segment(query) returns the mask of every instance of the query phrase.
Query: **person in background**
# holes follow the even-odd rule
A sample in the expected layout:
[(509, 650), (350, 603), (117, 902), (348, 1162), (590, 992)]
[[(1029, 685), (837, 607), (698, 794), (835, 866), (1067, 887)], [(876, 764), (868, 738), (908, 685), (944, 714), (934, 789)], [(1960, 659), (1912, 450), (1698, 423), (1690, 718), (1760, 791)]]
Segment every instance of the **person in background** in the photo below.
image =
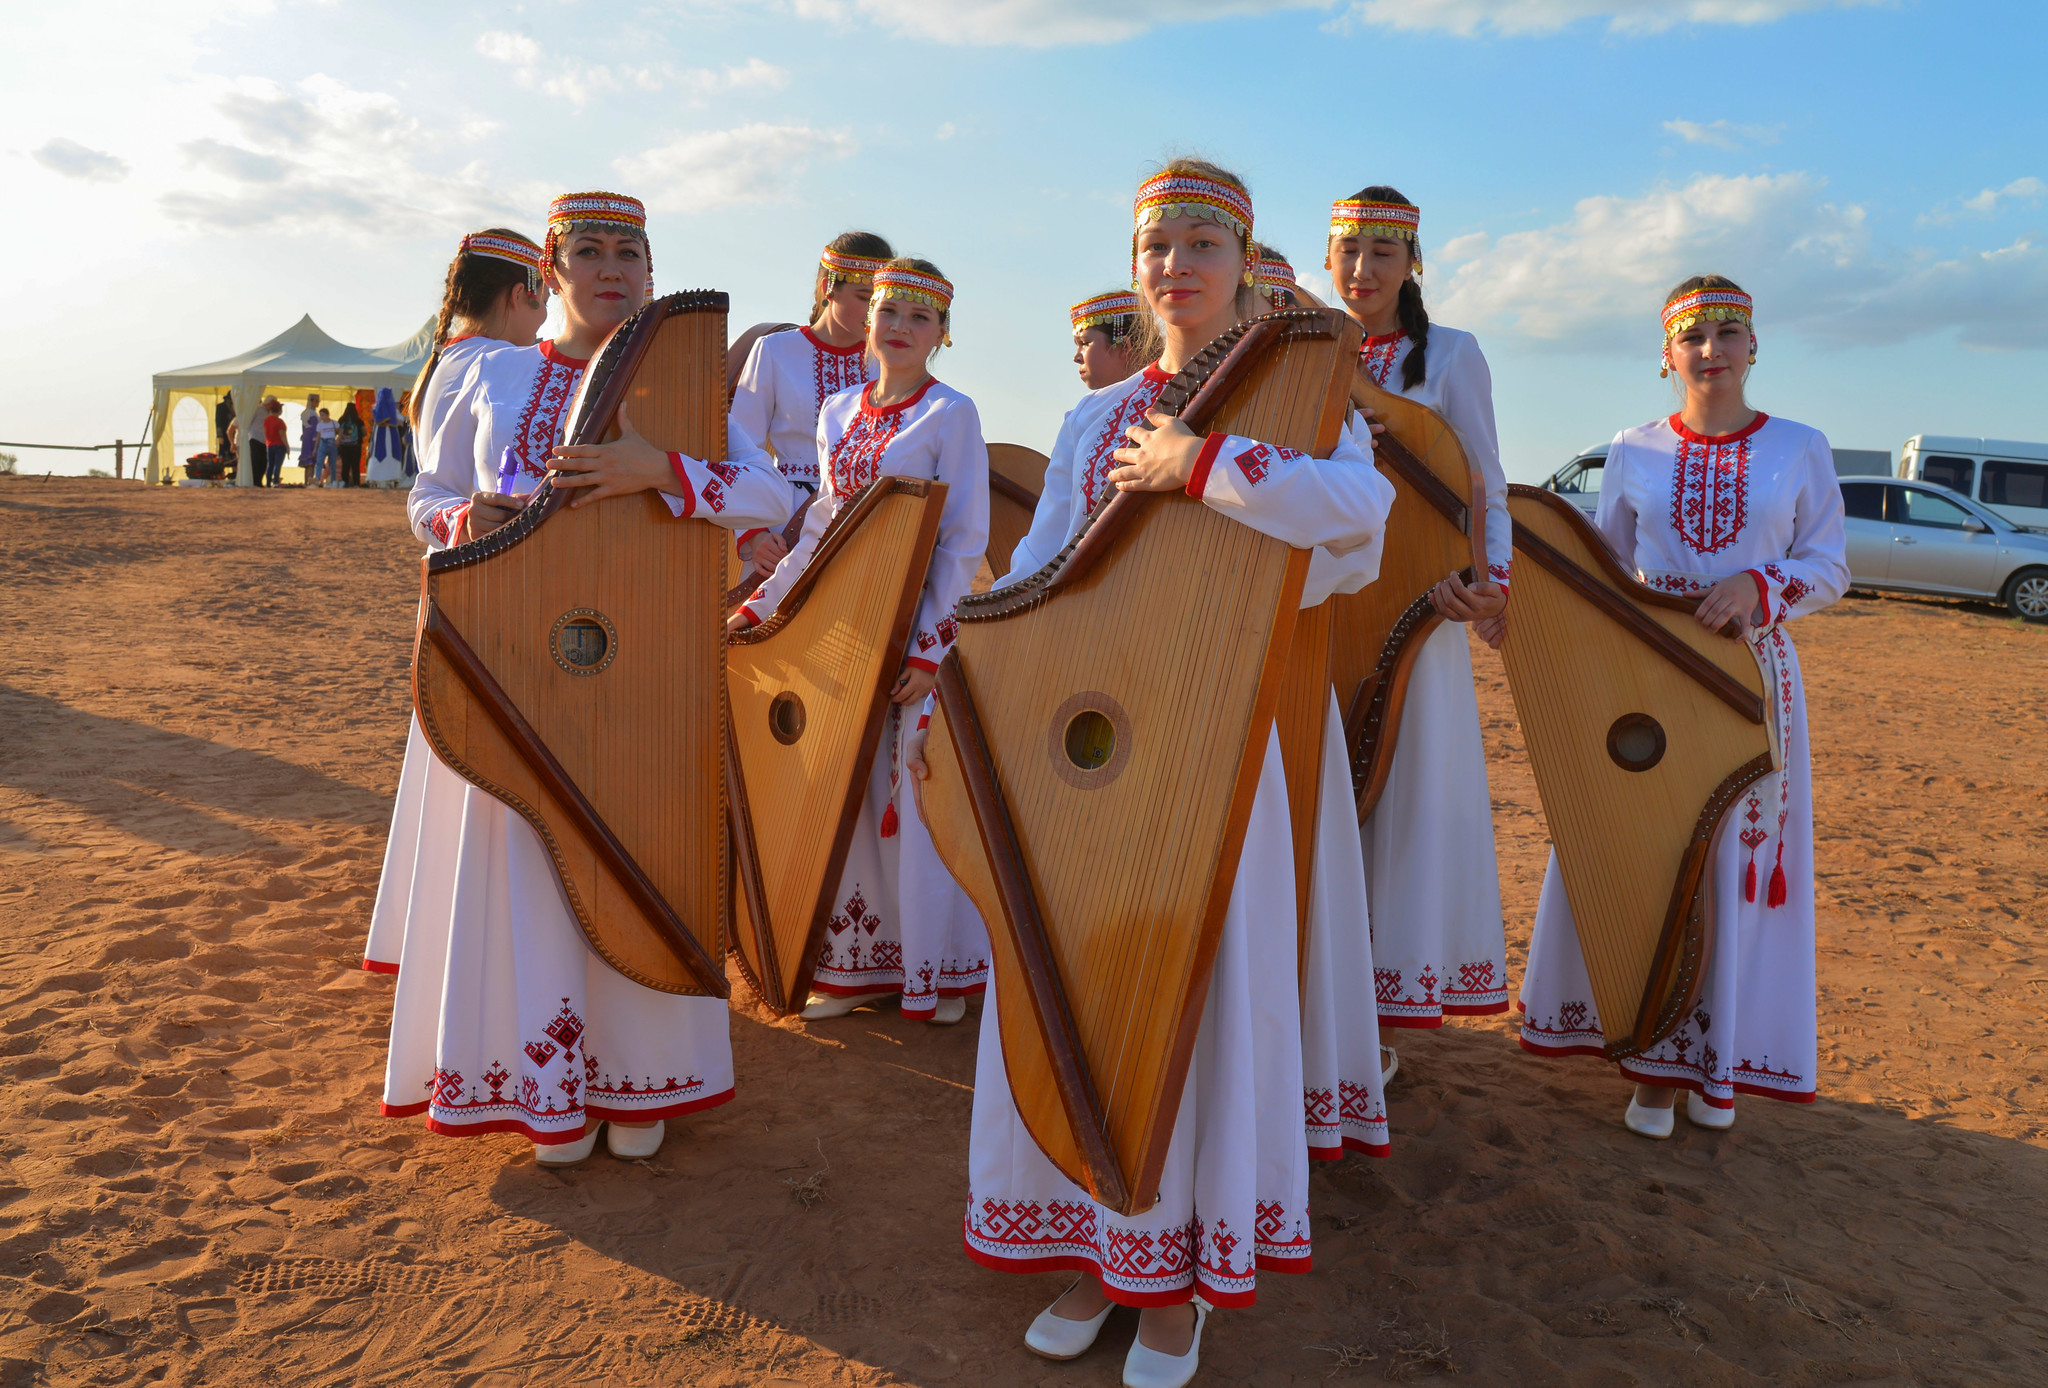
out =
[(283, 461), (288, 449), (287, 430), (282, 417), (282, 404), (275, 396), (265, 398), (262, 417), (263, 439), (265, 450), (265, 484), (272, 487), (280, 486)]
[(1115, 289), (1076, 303), (1070, 307), (1070, 322), (1075, 350), (1072, 358), (1084, 385), (1090, 392), (1123, 382), (1145, 364), (1132, 358), (1132, 333), (1140, 307), (1136, 293)]
[(360, 474), (363, 432), (363, 422), (355, 400), (350, 400), (337, 424), (336, 439), (342, 482), (347, 488), (360, 486)]
[(316, 467), (314, 475), (308, 479), (308, 486), (340, 486), (337, 438), (339, 429), (326, 407), (318, 410)]
[(233, 394), (224, 392), (217, 404), (214, 413), (218, 455), (231, 461), (235, 456), (235, 431), (233, 427), (236, 416)]
[(299, 457), (303, 485), (312, 485), (318, 466), (318, 426), (319, 398), (318, 394), (309, 394), (302, 412)]

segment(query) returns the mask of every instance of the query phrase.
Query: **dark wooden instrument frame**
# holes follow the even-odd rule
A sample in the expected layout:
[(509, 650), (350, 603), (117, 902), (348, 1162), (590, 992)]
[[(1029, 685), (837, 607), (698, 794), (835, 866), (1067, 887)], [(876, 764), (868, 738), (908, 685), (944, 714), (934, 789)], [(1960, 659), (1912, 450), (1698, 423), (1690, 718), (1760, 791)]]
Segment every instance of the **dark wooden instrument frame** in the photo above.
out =
[[(572, 817), (654, 925), (665, 944), (710, 996), (728, 998), (730, 981), (695, 938), (463, 638), (438, 611), (432, 599), (430, 577), (486, 560), (525, 541), (569, 499), (550, 480), (544, 480), (514, 519), (479, 538), (424, 556), (416, 650), (430, 644), (442, 654), (525, 764)], [(596, 443), (613, 423), (637, 367), (666, 318), (683, 313), (729, 311), (729, 298), (723, 291), (695, 290), (668, 295), (641, 309), (611, 332), (579, 389), (570, 443)], [(566, 893), (582, 915), (585, 909), (562, 871), (560, 855), (551, 832), (528, 811), (520, 809), (548, 846)], [(518, 809), (501, 788), (481, 787)], [(603, 956), (601, 943), (586, 929), (585, 939)], [(607, 962), (630, 978), (632, 974), (607, 957)], [(729, 922), (721, 922), (721, 933), (729, 937)]]
[[(940, 670), (937, 686), (1003, 910), (1004, 921), (990, 926), (1009, 930), (1067, 1119), (1078, 1143), (1092, 1198), (1112, 1208), (1127, 1208), (1131, 1195), (1110, 1143), (1106, 1118), (1078, 1042), (1078, 1034), (1010, 815), (956, 652), (949, 653)], [(1182, 418), (1197, 434), (1268, 350), (1297, 334), (1320, 336), (1326, 316), (1339, 317), (1336, 310), (1290, 309), (1244, 321), (1207, 346), (1162, 390), (1154, 409)], [(1077, 535), (1039, 571), (1006, 586), (962, 599), (955, 614), (961, 623), (1002, 620), (1029, 611), (1087, 574), (1140, 512), (1164, 493), (1111, 490), (1095, 507)], [(1201, 928), (1180, 1021), (1165, 1064), (1170, 1089), (1184, 1088), (1229, 896), (1212, 892), (1210, 915)], [(1270, 728), (1298, 611), (1299, 586), (1284, 604), (1270, 642), (1251, 727)], [(1136, 1189), (1155, 1191), (1179, 1105), (1163, 1103), (1148, 1143), (1154, 1165), (1137, 1173)], [(1257, 784), (1256, 776), (1246, 778), (1228, 817), (1231, 829), (1220, 860), (1236, 872)]]
[[(1627, 1036), (1604, 1044), (1608, 1058), (1620, 1060), (1644, 1053), (1676, 1031), (1697, 1004), (1706, 958), (1712, 946), (1712, 922), (1705, 909), (1705, 875), (1716, 831), (1742, 791), (1773, 770), (1768, 752), (1746, 762), (1721, 780), (1698, 814), (1674, 882), (1642, 998)], [(1663, 593), (1641, 582), (1577, 506), (1541, 488), (1516, 483), (1509, 488), (1510, 497), (1542, 506), (1564, 521), (1596, 558), (1600, 574), (1592, 574), (1546, 541), (1520, 526), (1513, 531), (1514, 548), (1558, 579), (1658, 655), (1752, 723), (1762, 725), (1768, 712), (1763, 700), (1636, 610), (1629, 601), (1689, 614), (1697, 612), (1700, 596)], [(1740, 630), (1732, 623), (1715, 632), (1726, 639), (1740, 639)]]
[[(814, 979), (820, 944), (825, 933), (890, 704), (888, 694), (902, 666), (924, 581), (922, 577), (906, 591), (893, 618), (881, 665), (883, 671), (862, 728), (854, 778), (836, 824), (819, 895), (807, 936), (804, 957), (787, 996), (781, 992), (772, 924), (767, 915), (751, 813), (745, 797), (744, 779), (737, 770), (737, 746), (727, 717), (729, 811), (742, 887), (747, 893), (755, 947), (759, 951), (766, 978), (759, 977), (735, 938), (733, 953), (750, 985), (771, 1009), (784, 1016), (800, 1009)], [(918, 574), (927, 575), (947, 488), (942, 482), (883, 474), (862, 488), (825, 530), (811, 559), (767, 621), (727, 637), (730, 645), (750, 645), (767, 639), (788, 623), (802, 608), (835, 557), (861, 525), (891, 494), (931, 498), (912, 546), (925, 557)]]

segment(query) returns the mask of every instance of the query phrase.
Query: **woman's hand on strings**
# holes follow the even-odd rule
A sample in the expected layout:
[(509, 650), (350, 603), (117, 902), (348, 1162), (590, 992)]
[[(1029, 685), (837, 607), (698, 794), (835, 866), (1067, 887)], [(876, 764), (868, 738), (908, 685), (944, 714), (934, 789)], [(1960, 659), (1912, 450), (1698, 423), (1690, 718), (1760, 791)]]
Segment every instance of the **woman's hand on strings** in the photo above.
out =
[(747, 630), (753, 624), (743, 610), (736, 608), (727, 618), (725, 624), (725, 630), (728, 636)]
[(526, 503), (527, 497), (490, 492), (473, 492), (462, 522), (458, 542), (468, 542), (489, 533), (516, 518)]
[(1155, 410), (1147, 413), (1148, 424), (1131, 425), (1125, 432), (1131, 441), (1112, 455), (1120, 465), (1109, 472), (1108, 480), (1124, 491), (1167, 491), (1183, 489), (1192, 476), (1205, 439), (1193, 433), (1183, 421)]
[(917, 782), (929, 780), (930, 770), (925, 758), (929, 734), (928, 728), (917, 728), (912, 731), (906, 740), (903, 754), (905, 768)]
[(1473, 624), (1475, 632), (1491, 647), (1497, 649), (1505, 635), (1506, 589), (1490, 579), (1467, 585), (1459, 574), (1452, 574), (1435, 586), (1429, 594), (1431, 605), (1439, 615), (1449, 620)]
[(937, 672), (906, 662), (889, 696), (892, 702), (899, 705), (921, 704), (934, 688)]
[(1746, 638), (1750, 630), (1762, 625), (1765, 617), (1754, 576), (1745, 571), (1723, 578), (1709, 589), (1698, 606), (1696, 615), (1701, 624), (1711, 630), (1719, 631), (1732, 621), (1738, 628), (1738, 634)]
[(789, 550), (780, 533), (771, 529), (762, 532), (751, 539), (739, 545), (737, 553), (742, 565), (750, 565), (764, 573), (772, 571)]
[(626, 403), (621, 401), (616, 418), (620, 437), (605, 444), (557, 446), (549, 460), (556, 486), (584, 490), (569, 504), (579, 507), (607, 497), (672, 488), (676, 479), (667, 454), (644, 439), (631, 424)]

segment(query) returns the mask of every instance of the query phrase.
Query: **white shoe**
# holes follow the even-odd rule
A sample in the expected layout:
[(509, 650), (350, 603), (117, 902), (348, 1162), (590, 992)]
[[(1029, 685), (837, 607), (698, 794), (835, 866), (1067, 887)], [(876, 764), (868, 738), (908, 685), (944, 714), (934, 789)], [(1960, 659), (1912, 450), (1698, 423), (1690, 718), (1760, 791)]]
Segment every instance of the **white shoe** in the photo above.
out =
[(1382, 1045), (1379, 1047), (1383, 1086), (1394, 1078), (1400, 1068), (1398, 1054), (1393, 1047)]
[(576, 1141), (564, 1144), (534, 1144), (535, 1158), (539, 1165), (552, 1168), (563, 1168), (577, 1165), (588, 1159), (594, 1152), (602, 1124), (593, 1122), (587, 1125), (584, 1136)]
[[(1078, 1358), (1092, 1346), (1115, 1304), (1111, 1302), (1090, 1320), (1078, 1320), (1057, 1316), (1051, 1305), (1037, 1316), (1025, 1335), (1026, 1347), (1046, 1359), (1062, 1361)], [(1078, 1280), (1067, 1291), (1080, 1284)]]
[(1653, 1108), (1640, 1105), (1632, 1095), (1625, 1114), (1625, 1124), (1630, 1131), (1651, 1139), (1666, 1139), (1673, 1135), (1675, 1124), (1675, 1107)]
[(665, 1123), (659, 1119), (649, 1127), (643, 1128), (623, 1126), (615, 1121), (606, 1123), (606, 1137), (608, 1149), (613, 1157), (628, 1160), (640, 1160), (650, 1158), (659, 1150), (665, 1135)]
[(1189, 1349), (1184, 1355), (1174, 1356), (1147, 1348), (1135, 1337), (1126, 1358), (1122, 1376), (1123, 1388), (1182, 1388), (1194, 1378), (1198, 1369), (1202, 1334), (1209, 1308), (1200, 1298), (1192, 1301), (1197, 1316)]
[(803, 1020), (818, 1020), (844, 1016), (861, 1007), (882, 1003), (897, 995), (896, 989), (871, 993), (846, 996), (812, 993), (801, 1014)]
[(936, 1002), (934, 1010), (928, 1021), (933, 1025), (950, 1026), (959, 1023), (966, 1015), (966, 1002), (964, 997), (941, 997)]
[(1686, 1094), (1686, 1108), (1689, 1121), (1695, 1126), (1716, 1130), (1732, 1129), (1735, 1119), (1734, 1107), (1719, 1108), (1710, 1104), (1698, 1094), (1688, 1090)]

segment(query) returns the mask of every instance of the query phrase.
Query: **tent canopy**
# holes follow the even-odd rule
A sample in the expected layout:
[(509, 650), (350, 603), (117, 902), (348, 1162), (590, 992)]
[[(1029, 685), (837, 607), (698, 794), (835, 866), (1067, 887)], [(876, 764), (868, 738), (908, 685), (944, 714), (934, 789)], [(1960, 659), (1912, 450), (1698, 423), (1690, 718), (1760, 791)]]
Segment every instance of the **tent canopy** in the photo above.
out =
[(178, 398), (188, 395), (202, 399), (210, 406), (224, 394), (232, 394), (237, 419), (247, 421), (265, 394), (315, 392), (330, 398), (343, 399), (362, 389), (374, 390), (388, 386), (396, 392), (410, 389), (431, 353), (435, 322), (431, 317), (405, 342), (368, 350), (335, 341), (307, 315), (281, 334), (241, 354), (214, 362), (158, 373), (153, 376), (153, 477), (160, 477), (180, 460), (171, 457), (170, 419)]

